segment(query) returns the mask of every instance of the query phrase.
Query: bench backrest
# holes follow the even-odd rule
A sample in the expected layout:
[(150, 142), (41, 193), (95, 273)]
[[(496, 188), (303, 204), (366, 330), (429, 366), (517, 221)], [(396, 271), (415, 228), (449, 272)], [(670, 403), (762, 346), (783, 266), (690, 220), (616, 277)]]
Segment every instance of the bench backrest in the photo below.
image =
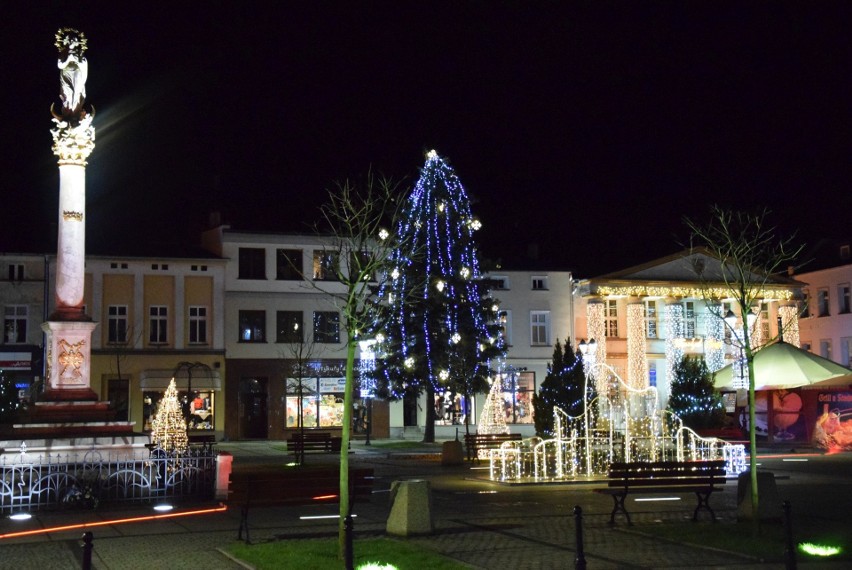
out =
[[(277, 469), (240, 472), (231, 472), (229, 501), (258, 503), (282, 501), (307, 503), (315, 501), (336, 501), (339, 493), (339, 472), (333, 469), (302, 471), (292, 469), (284, 470)], [(350, 469), (349, 476), (350, 494), (354, 497), (368, 497), (372, 494), (374, 469), (369, 468)]]
[(644, 487), (655, 486), (666, 487), (689, 486), (712, 486), (726, 483), (725, 460), (712, 461), (680, 462), (614, 463), (610, 465), (608, 487)]

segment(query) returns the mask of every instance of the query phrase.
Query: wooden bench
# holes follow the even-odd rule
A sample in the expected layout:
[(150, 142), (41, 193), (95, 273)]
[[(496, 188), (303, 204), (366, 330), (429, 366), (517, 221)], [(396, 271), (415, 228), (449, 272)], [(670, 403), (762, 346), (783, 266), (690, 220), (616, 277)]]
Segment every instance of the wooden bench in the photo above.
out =
[(715, 523), (715, 514), (709, 505), (709, 498), (712, 493), (727, 482), (724, 459), (717, 461), (695, 461), (679, 462), (675, 461), (655, 462), (616, 463), (610, 465), (608, 487), (604, 489), (594, 489), (598, 493), (608, 494), (613, 497), (614, 505), (609, 523), (614, 525), (616, 513), (623, 513), (627, 519), (628, 523), (632, 525), (629, 513), (625, 507), (624, 502), (629, 493), (695, 493), (698, 503), (693, 516), (693, 521), (697, 521), (698, 513), (702, 509), (708, 511)]
[[(281, 467), (276, 466), (269, 468), (256, 467), (250, 470), (238, 470), (231, 473), (228, 502), (232, 505), (241, 507), (241, 516), (237, 539), (242, 541), (242, 534), (245, 529), (245, 543), (250, 545), (249, 516), (250, 508), (265, 506), (298, 505), (329, 503), (339, 503), (340, 480), (339, 468), (335, 466)], [(373, 488), (374, 470), (370, 468), (352, 468), (349, 472), (349, 511), (356, 500), (370, 500)]]
[(474, 459), (478, 459), (478, 450), (497, 449), (505, 442), (510, 441), (522, 441), (522, 435), (513, 433), (491, 434), (477, 434), (465, 434), (465, 444), (467, 452), (467, 460), (470, 461)]
[(303, 434), (298, 432), (290, 435), (288, 439), (288, 451), (298, 455), (309, 452), (314, 452), (329, 453), (340, 452), (342, 443), (342, 437), (333, 437), (329, 432), (316, 432), (310, 431)]

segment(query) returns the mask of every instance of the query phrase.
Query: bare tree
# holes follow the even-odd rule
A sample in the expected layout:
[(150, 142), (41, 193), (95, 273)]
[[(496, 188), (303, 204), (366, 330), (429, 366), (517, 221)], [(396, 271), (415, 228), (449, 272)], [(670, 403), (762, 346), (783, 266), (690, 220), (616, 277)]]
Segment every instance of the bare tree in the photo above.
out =
[(294, 330), (286, 331), (285, 340), (289, 343), (282, 354), (282, 374), (285, 381), (285, 393), (290, 391), (290, 379), (295, 380), (295, 391), (298, 399), (297, 404), (297, 424), (302, 442), (301, 446), (294, 455), (299, 465), (304, 465), (305, 460), (304, 439), (304, 413), (303, 404), (305, 395), (317, 395), (316, 390), (311, 391), (305, 387), (305, 380), (308, 376), (311, 361), (318, 356), (318, 346), (313, 337), (306, 337), (301, 323), (297, 322), (292, 324)]
[(340, 312), (345, 333), (346, 363), (340, 463), (340, 488), (339, 557), (343, 559), (345, 550), (344, 529), (345, 519), (351, 511), (349, 481), (349, 445), (352, 426), (355, 351), (359, 341), (369, 338), (382, 328), (384, 311), (378, 305), (374, 294), (380, 280), (385, 279), (391, 252), (399, 241), (387, 230), (394, 227), (398, 209), (398, 185), (385, 178), (377, 178), (369, 171), (364, 186), (357, 188), (347, 180), (328, 192), (328, 201), (320, 208), (321, 217), (316, 229), (325, 240), (324, 252), (338, 262), (330, 266), (342, 288), (328, 287), (309, 281), (327, 296)]
[(756, 529), (759, 524), (758, 508), (759, 504), (756, 456), (754, 355), (759, 348), (752, 345), (749, 319), (745, 317), (765, 298), (768, 289), (778, 282), (780, 274), (786, 272), (802, 251), (803, 246), (794, 246), (795, 235), (782, 237), (777, 227), (769, 225), (767, 221), (769, 211), (765, 209), (756, 214), (725, 210), (715, 205), (711, 211), (710, 220), (705, 226), (687, 218), (685, 222), (691, 231), (690, 250), (708, 255), (719, 262), (718, 271), (708, 271), (697, 255), (693, 257), (693, 268), (705, 287), (721, 287), (733, 299), (742, 317), (742, 334), (723, 318), (720, 307), (716, 307), (717, 315), (731, 331), (733, 338), (739, 341), (747, 365), (748, 387), (751, 499), (752, 517)]

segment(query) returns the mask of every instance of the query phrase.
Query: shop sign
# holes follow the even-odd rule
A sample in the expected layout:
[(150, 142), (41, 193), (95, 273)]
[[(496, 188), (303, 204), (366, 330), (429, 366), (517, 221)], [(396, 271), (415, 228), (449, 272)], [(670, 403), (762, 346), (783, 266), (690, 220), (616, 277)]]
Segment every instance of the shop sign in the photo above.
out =
[(320, 378), (320, 393), (338, 392), (343, 393), (345, 390), (346, 379), (344, 378)]
[(9, 370), (24, 370), (29, 371), (31, 368), (31, 353), (25, 352), (9, 352), (7, 353), (0, 353), (0, 369)]

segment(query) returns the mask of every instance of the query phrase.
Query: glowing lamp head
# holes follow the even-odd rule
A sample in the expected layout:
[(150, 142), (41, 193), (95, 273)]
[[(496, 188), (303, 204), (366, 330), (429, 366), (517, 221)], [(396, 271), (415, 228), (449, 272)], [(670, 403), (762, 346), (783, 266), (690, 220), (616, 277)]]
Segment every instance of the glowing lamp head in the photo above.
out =
[(409, 369), (413, 368), (414, 364), (414, 358), (412, 357), (408, 357), (404, 360), (404, 364), (405, 368)]
[(454, 345), (459, 343), (461, 339), (461, 335), (458, 333), (456, 333), (452, 335), (451, 339)]
[(390, 235), (388, 231), (388, 230), (384, 229), (384, 228), (380, 230), (378, 235), (381, 240), (386, 240), (389, 236)]
[(449, 371), (444, 369), (439, 372), (439, 377), (442, 381), (446, 381), (449, 377)]
[(439, 292), (443, 292), (443, 291), (445, 287), (445, 282), (442, 280), (438, 280), (436, 283), (436, 288), (437, 288)]

